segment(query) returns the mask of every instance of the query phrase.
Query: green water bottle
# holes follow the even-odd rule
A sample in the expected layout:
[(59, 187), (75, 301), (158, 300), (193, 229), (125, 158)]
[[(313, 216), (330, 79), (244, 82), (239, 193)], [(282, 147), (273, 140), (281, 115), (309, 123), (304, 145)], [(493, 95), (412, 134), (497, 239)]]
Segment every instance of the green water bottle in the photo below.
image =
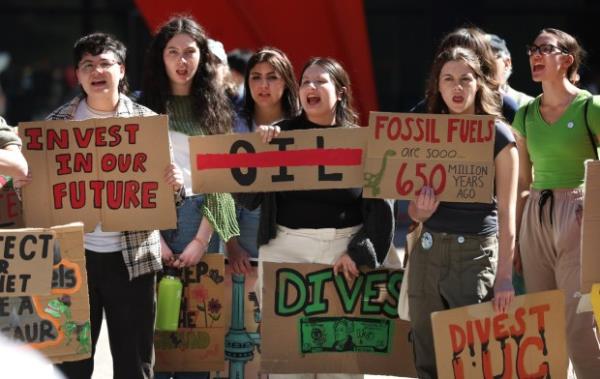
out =
[(169, 267), (162, 278), (159, 283), (157, 305), (156, 326), (156, 330), (163, 331), (174, 331), (178, 330), (182, 291), (183, 286), (179, 276), (179, 270)]

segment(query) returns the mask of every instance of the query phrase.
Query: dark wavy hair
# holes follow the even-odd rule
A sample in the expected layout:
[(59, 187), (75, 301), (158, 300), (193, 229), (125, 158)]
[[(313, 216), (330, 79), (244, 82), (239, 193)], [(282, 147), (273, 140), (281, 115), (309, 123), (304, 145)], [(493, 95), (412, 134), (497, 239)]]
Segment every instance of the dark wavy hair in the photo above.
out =
[(186, 34), (196, 41), (200, 54), (198, 69), (192, 80), (190, 96), (194, 99), (194, 113), (203, 132), (211, 135), (231, 132), (233, 120), (233, 112), (229, 101), (217, 82), (216, 77), (216, 67), (218, 63), (208, 47), (208, 38), (202, 27), (191, 16), (177, 16), (172, 18), (159, 28), (152, 41), (146, 55), (140, 102), (158, 113), (168, 113), (168, 97), (172, 94), (170, 81), (166, 72), (163, 56), (163, 52), (168, 42), (177, 34)]
[[(300, 77), (300, 83), (305, 71), (311, 66), (316, 65), (320, 67), (329, 74), (335, 86), (336, 92), (341, 93), (341, 99), (336, 102), (335, 117), (336, 115), (336, 125), (346, 127), (357, 126), (358, 120), (358, 116), (352, 105), (353, 100), (351, 88), (351, 84), (349, 76), (340, 63), (333, 58), (313, 57), (303, 67)], [(303, 109), (302, 114), (306, 115)]]
[(454, 47), (443, 51), (436, 57), (432, 65), (428, 80), (427, 95), (426, 99), (428, 112), (433, 113), (449, 113), (449, 109), (443, 99), (439, 90), (439, 78), (442, 68), (447, 62), (456, 61), (463, 62), (472, 70), (477, 81), (477, 90), (475, 98), (475, 114), (490, 115), (502, 119), (501, 110), (501, 97), (499, 92), (491, 88), (485, 79), (482, 64), (479, 58), (474, 51), (460, 47)]
[[(112, 52), (120, 65), (125, 65), (126, 61), (126, 53), (127, 49), (123, 43), (110, 34), (104, 33), (93, 33), (82, 37), (75, 42), (73, 49), (73, 58), (74, 66), (78, 68), (80, 62), (85, 54), (89, 54), (93, 56), (99, 55), (103, 53)], [(127, 93), (130, 89), (125, 75), (118, 83), (118, 89), (120, 93)], [(82, 93), (86, 94), (82, 89)]]
[(562, 49), (572, 56), (574, 60), (567, 70), (566, 75), (567, 79), (573, 84), (575, 85), (579, 83), (580, 77), (578, 71), (586, 55), (586, 53), (576, 38), (565, 32), (554, 28), (543, 28), (538, 34), (538, 36), (544, 34), (551, 34), (557, 41), (558, 47)]
[(292, 65), (286, 54), (277, 48), (271, 47), (264, 47), (251, 56), (248, 62), (244, 77), (245, 93), (242, 115), (248, 123), (248, 125), (252, 125), (255, 109), (255, 102), (250, 92), (249, 82), (250, 72), (254, 66), (260, 63), (267, 63), (271, 65), (277, 74), (281, 76), (285, 84), (285, 88), (281, 100), (281, 104), (284, 116), (284, 118), (289, 119), (298, 115), (300, 111), (298, 96), (298, 87)]

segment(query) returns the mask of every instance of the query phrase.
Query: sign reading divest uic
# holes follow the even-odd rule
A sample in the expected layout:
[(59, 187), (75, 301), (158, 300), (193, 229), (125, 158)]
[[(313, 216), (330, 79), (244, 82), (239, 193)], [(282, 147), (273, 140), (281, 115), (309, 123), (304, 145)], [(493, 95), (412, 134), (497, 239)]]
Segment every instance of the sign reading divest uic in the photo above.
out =
[(92, 231), (100, 220), (104, 231), (168, 229), (176, 227), (176, 215), (172, 188), (165, 183), (164, 171), (171, 161), (168, 140), (168, 121), (166, 116), (93, 119), (83, 121), (52, 121), (21, 123), (19, 127), (24, 147), (23, 152), (31, 168), (34, 180), (23, 189), (23, 212), (27, 226), (44, 227), (76, 221), (84, 221), (86, 231)]
[(482, 116), (414, 114), (371, 112), (369, 122), (369, 132), (367, 156), (364, 169), (364, 197), (407, 199), (415, 199), (423, 186), (430, 186), (434, 189), (438, 200), (460, 202), (476, 202), (491, 203), (493, 198), (494, 176), (494, 161), (495, 119), (491, 116)]
[(491, 378), (566, 378), (568, 362), (566, 352), (565, 337), (564, 296), (562, 291), (556, 290), (515, 297), (507, 313), (495, 313), (490, 302), (451, 310), (432, 313), (432, 323), (438, 375), (440, 379)]
[(362, 186), (363, 153), (366, 146), (366, 128), (324, 128), (283, 132), (269, 143), (264, 143), (258, 133), (222, 135), (190, 138), (190, 152), (192, 172), (193, 193), (232, 192), (251, 192), (308, 189), (324, 189), (358, 187)]

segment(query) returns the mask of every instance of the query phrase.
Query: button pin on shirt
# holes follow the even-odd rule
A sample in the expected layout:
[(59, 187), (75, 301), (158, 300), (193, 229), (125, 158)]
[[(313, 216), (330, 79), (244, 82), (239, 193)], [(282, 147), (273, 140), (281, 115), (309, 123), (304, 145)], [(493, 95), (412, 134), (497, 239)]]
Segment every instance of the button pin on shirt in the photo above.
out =
[(567, 123), (567, 127), (570, 129), (572, 129), (574, 126), (574, 122), (572, 121), (570, 121)]
[(428, 232), (424, 232), (421, 237), (421, 242), (422, 248), (425, 250), (430, 250), (433, 244), (433, 239), (432, 235)]

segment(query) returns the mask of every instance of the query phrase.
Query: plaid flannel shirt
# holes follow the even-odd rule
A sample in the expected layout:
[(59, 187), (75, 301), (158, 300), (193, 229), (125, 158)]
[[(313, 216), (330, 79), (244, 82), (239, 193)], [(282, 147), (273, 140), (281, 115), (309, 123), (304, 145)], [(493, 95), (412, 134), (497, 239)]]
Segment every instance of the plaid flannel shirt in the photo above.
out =
[[(160, 248), (160, 236), (158, 230), (150, 231), (126, 231), (121, 233), (122, 252), (125, 264), (128, 271), (130, 280), (142, 275), (159, 271), (162, 269), (161, 253)], [(120, 94), (116, 117), (128, 117), (151, 116), (156, 115), (156, 113), (145, 107), (136, 103), (123, 94)], [(47, 118), (49, 120), (72, 120), (79, 104), (83, 97), (77, 97), (52, 112)], [(182, 193), (181, 190), (176, 196), (176, 201), (180, 200)]]

